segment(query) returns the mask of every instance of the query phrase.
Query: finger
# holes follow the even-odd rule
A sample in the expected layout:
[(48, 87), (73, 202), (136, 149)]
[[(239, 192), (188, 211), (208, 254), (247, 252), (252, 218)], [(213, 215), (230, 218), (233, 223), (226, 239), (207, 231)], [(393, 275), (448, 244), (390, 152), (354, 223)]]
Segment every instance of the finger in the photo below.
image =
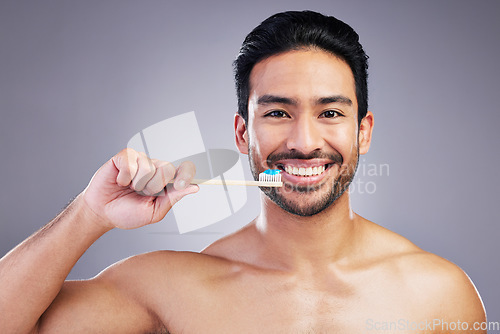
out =
[(177, 170), (177, 172), (174, 183), (174, 188), (177, 190), (181, 190), (186, 189), (187, 186), (189, 186), (196, 173), (196, 168), (194, 164), (190, 161), (186, 161), (182, 163), (181, 164)]
[(151, 195), (160, 193), (163, 189), (174, 177), (176, 173), (176, 169), (171, 163), (157, 160), (153, 160), (154, 165), (156, 166), (156, 170), (153, 176), (147, 183), (143, 191), (146, 195), (147, 194)]
[(116, 183), (121, 186), (129, 186), (132, 180), (136, 175), (138, 168), (137, 160), (138, 156), (138, 152), (130, 148), (126, 148), (121, 151), (115, 156), (112, 159), (115, 166), (118, 171), (118, 175), (116, 177)]
[(139, 192), (143, 190), (145, 186), (154, 175), (156, 170), (156, 169), (152, 161), (148, 158), (146, 154), (142, 152), (138, 153), (137, 161), (138, 169), (136, 174), (132, 181), (131, 188), (136, 191)]

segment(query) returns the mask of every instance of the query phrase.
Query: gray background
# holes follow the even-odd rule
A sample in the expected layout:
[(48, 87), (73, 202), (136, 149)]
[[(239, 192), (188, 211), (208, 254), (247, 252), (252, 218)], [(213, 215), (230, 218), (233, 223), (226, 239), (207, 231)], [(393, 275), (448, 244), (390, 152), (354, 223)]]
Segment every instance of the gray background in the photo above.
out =
[[(38, 1), (0, 0), (0, 154), (1, 158), (0, 227), (0, 257), (57, 214), (69, 200), (83, 189), (99, 166), (125, 146), (133, 134), (157, 122), (181, 113), (196, 111), (206, 147), (234, 149), (232, 120), (236, 107), (231, 64), (245, 35), (258, 23), (277, 11), (311, 9), (337, 16), (356, 28), (370, 57), (370, 109), (374, 112), (376, 123), (371, 151), (361, 159), (361, 164), (390, 165), (389, 175), (359, 175), (360, 180), (376, 184), (376, 191), (372, 194), (353, 191), (353, 207), (361, 215), (405, 236), (424, 249), (438, 254), (460, 265), (473, 279), (485, 302), (490, 320), (500, 321), (499, 254), (498, 197), (498, 102), (500, 1), (245, 1)], [(248, 204), (233, 216), (209, 227), (180, 236), (171, 215), (159, 224), (134, 231), (113, 231), (98, 241), (82, 258), (71, 273), (70, 278), (89, 278), (115, 261), (131, 255), (157, 249), (200, 250), (213, 241), (245, 224), (257, 215), (259, 206), (257, 189), (248, 189)], [(245, 162), (245, 174), (251, 178)]]

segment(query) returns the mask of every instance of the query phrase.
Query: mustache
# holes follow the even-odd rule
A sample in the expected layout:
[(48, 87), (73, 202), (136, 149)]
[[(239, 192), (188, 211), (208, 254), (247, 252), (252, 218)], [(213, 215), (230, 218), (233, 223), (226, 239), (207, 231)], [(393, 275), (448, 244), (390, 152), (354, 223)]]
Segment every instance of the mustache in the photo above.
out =
[(267, 165), (270, 166), (274, 165), (277, 161), (289, 159), (300, 159), (304, 160), (317, 159), (327, 159), (332, 161), (332, 163), (336, 163), (342, 165), (343, 163), (343, 158), (338, 152), (332, 153), (326, 153), (322, 151), (314, 151), (308, 154), (303, 153), (298, 151), (288, 151), (290, 152), (271, 153), (268, 157), (266, 161)]

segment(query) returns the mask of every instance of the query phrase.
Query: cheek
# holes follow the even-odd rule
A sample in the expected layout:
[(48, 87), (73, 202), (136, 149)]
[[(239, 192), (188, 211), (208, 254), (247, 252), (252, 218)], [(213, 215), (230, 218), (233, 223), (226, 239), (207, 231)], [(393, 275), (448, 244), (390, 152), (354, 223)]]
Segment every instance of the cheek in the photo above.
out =
[(324, 138), (327, 138), (328, 145), (334, 149), (341, 154), (346, 164), (352, 156), (357, 152), (358, 145), (357, 138), (356, 127), (348, 126), (343, 126), (335, 129), (330, 128), (325, 135)]
[[(260, 159), (262, 150), (261, 143), (266, 141), (265, 140), (267, 139), (261, 137), (263, 136), (257, 131), (255, 131), (255, 126), (251, 126), (251, 131), (247, 132), (248, 136), (248, 142), (249, 150), (256, 159)], [(259, 138), (259, 140), (255, 139)]]
[(255, 157), (263, 160), (267, 158), (270, 154), (278, 149), (280, 144), (280, 139), (281, 134), (277, 130), (276, 128), (270, 129), (269, 127), (261, 126), (254, 126), (249, 134), (249, 143), (250, 149), (254, 153)]

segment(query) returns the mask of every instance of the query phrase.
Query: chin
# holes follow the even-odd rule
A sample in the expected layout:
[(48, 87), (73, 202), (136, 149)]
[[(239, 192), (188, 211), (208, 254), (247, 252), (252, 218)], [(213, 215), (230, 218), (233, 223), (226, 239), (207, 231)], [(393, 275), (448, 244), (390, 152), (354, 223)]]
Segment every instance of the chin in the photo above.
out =
[(343, 194), (341, 193), (334, 190), (336, 189), (329, 189), (328, 191), (324, 191), (320, 194), (322, 186), (320, 186), (312, 190), (310, 186), (308, 189), (296, 189), (288, 188), (291, 193), (287, 194), (283, 194), (275, 188), (274, 189), (268, 188), (265, 191), (263, 188), (264, 193), (276, 204), (285, 211), (292, 214), (303, 217), (310, 217), (322, 212), (334, 204), (337, 199)]

